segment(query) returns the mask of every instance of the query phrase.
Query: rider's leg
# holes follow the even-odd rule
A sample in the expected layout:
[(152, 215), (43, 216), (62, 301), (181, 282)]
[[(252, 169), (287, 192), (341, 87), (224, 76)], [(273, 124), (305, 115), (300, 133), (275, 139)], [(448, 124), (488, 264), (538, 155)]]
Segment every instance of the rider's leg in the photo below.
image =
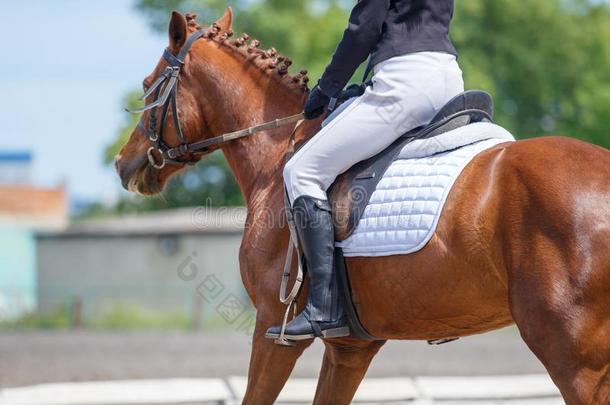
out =
[[(376, 66), (372, 86), (360, 97), (355, 100), (296, 153), (284, 168), (284, 178), (295, 215), (297, 229), (302, 242), (311, 283), (306, 310), (289, 323), (286, 329), (286, 337), (295, 340), (319, 336), (341, 336), (348, 333), (342, 309), (338, 303), (333, 271), (334, 236), (330, 207), (327, 201), (326, 191), (338, 176), (356, 163), (371, 157), (380, 152), (401, 135), (414, 128), (427, 124), (449, 99), (463, 91), (463, 83), (460, 69), (452, 55), (428, 52), (393, 58)], [(269, 329), (268, 338), (279, 335), (279, 327)]]
[[(334, 249), (334, 234), (331, 211), (328, 201), (305, 196), (301, 196), (293, 202), (292, 208), (295, 225), (306, 261), (307, 269), (310, 279), (306, 308), (286, 326), (285, 337), (292, 340), (301, 340), (313, 338), (317, 336), (328, 338), (349, 336), (349, 330), (343, 308), (338, 302), (337, 283), (333, 273)], [(274, 338), (278, 336), (281, 328), (275, 327), (268, 330), (267, 337)]]
[(382, 151), (400, 136), (413, 129), (429, 123), (436, 113), (452, 98), (464, 90), (461, 71), (453, 55), (427, 52), (394, 58), (381, 63), (375, 69), (372, 87), (368, 87), (363, 95), (356, 99), (301, 148), (295, 154), (286, 165), (284, 171), (284, 178), (291, 202), (304, 195), (326, 201), (326, 191), (332, 184), (338, 175), (344, 172), (356, 163), (367, 159)]

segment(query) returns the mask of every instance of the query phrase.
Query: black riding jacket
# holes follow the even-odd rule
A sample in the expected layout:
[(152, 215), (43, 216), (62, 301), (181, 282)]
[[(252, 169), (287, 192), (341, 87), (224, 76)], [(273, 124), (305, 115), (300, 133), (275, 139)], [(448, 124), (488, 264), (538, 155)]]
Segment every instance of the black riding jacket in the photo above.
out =
[(453, 16), (454, 0), (360, 0), (351, 12), (348, 26), (329, 65), (320, 80), (319, 85), (323, 92), (329, 96), (333, 96), (343, 89), (358, 67), (370, 55), (370, 67), (395, 56), (426, 51), (444, 52), (456, 55), (456, 51), (449, 37), (449, 26)]

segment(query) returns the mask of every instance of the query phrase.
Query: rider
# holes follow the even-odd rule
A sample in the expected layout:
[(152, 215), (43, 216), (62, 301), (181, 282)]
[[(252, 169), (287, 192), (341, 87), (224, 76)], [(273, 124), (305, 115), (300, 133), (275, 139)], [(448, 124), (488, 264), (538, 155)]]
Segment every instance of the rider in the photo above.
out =
[[(370, 56), (369, 65), (373, 70), (372, 86), (367, 87), (364, 94), (354, 100), (291, 158), (284, 169), (284, 179), (310, 277), (310, 285), (306, 309), (286, 325), (285, 336), (291, 340), (302, 340), (316, 336), (337, 337), (350, 335), (346, 317), (338, 297), (333, 265), (334, 235), (331, 208), (327, 198), (327, 190), (338, 176), (356, 163), (378, 154), (404, 133), (428, 123), (449, 100), (464, 91), (462, 73), (457, 62), (456, 51), (449, 37), (449, 26), (453, 16), (454, 0), (360, 0), (352, 10), (347, 28), (330, 63), (318, 83), (309, 94), (304, 111), (306, 119), (314, 119), (323, 114), (331, 99), (339, 94), (362, 62)], [(268, 331), (268, 337), (278, 336), (281, 328), (275, 327)]]

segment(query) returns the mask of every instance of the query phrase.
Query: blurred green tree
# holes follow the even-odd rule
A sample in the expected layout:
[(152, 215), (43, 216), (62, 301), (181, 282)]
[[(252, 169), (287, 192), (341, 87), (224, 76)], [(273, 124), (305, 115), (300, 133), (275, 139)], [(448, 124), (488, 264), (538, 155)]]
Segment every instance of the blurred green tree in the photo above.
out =
[[(521, 138), (553, 133), (569, 135), (610, 148), (610, 69), (610, 8), (607, 3), (591, 0), (525, 0), (516, 5), (513, 0), (470, 0), (456, 2), (455, 19), (452, 29), (452, 37), (458, 50), (467, 88), (480, 88), (491, 92), (496, 102), (496, 120)], [(297, 1), (275, 0), (138, 0), (136, 6), (148, 19), (152, 27), (161, 32), (165, 30), (169, 13), (173, 9), (198, 13), (200, 22), (211, 23), (230, 5), (235, 11), (234, 29), (239, 32), (244, 31), (261, 40), (265, 46), (273, 46), (293, 59), (296, 67), (307, 67), (314, 81), (320, 75), (331, 56), (346, 24), (353, 0), (301, 0)], [(131, 202), (143, 209), (172, 206), (202, 204), (202, 199), (213, 195), (212, 203), (220, 205), (240, 202), (239, 192), (222, 157), (214, 156), (173, 182), (168, 189), (165, 202)], [(130, 117), (115, 143), (107, 150), (107, 157), (113, 156), (135, 124), (136, 118)], [(209, 170), (217, 170), (219, 181), (211, 185), (205, 180)], [(353, 78), (359, 80), (360, 71)], [(215, 187), (224, 189), (221, 194)]]
[(516, 5), (509, 0), (457, 2), (452, 37), (458, 49), (468, 88), (481, 88), (491, 92), (496, 102), (496, 120), (522, 138), (552, 133), (567, 135), (610, 147), (608, 106), (610, 101), (610, 72), (607, 67), (610, 62), (610, 9), (606, 2), (583, 0), (549, 0), (545, 1), (527, 0)]
[[(455, 20), (452, 27), (452, 36), (459, 53), (467, 88), (480, 88), (491, 92), (496, 100), (497, 121), (522, 138), (552, 133), (560, 133), (610, 147), (609, 125), (610, 79), (610, 8), (607, 3), (596, 0), (524, 0), (517, 7), (513, 0), (471, 0), (456, 1)], [(283, 0), (235, 0), (231, 1), (177, 0), (139, 0), (137, 7), (145, 13), (154, 27), (164, 30), (170, 9), (191, 10), (200, 13), (203, 21), (211, 22), (230, 4), (236, 11), (235, 23), (237, 30), (244, 30), (293, 58), (296, 66), (306, 66), (314, 79), (318, 77), (329, 60), (346, 24), (348, 13), (355, 1)]]

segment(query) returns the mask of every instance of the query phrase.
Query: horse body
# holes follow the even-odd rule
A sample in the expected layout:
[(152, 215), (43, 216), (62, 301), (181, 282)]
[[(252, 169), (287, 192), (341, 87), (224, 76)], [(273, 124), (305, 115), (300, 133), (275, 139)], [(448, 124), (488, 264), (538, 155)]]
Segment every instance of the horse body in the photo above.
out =
[[(567, 138), (542, 138), (495, 146), (475, 157), (458, 179), (445, 206), (436, 233), (424, 249), (411, 255), (374, 258), (348, 258), (347, 263), (355, 306), (366, 330), (382, 339), (434, 339), (472, 335), (516, 323), (526, 343), (543, 362), (568, 404), (604, 404), (610, 402), (610, 193), (610, 151)], [(285, 308), (279, 303), (278, 292), (288, 237), (283, 214), (284, 207), (282, 169), (291, 128), (282, 128), (221, 146), (247, 202), (248, 216), (240, 253), (240, 269), (244, 285), (257, 310), (245, 404), (273, 404), (298, 358), (311, 341), (300, 342), (293, 348), (280, 347), (264, 337), (266, 329), (280, 321)], [(200, 41), (192, 48), (179, 91), (181, 123), (191, 141), (299, 112), (305, 95), (271, 71), (263, 69), (248, 54), (210, 39)], [(315, 400), (316, 404), (349, 404), (369, 365), (384, 341), (364, 341), (347, 338), (325, 341), (326, 348)], [(148, 145), (137, 128), (117, 158), (117, 167), (125, 185), (140, 193), (156, 193), (179, 168), (170, 167), (154, 172), (142, 157)], [(188, 29), (183, 17), (174, 13), (170, 27), (170, 50), (179, 46), (180, 31)], [(321, 122), (307, 121), (297, 129), (296, 139), (303, 141), (314, 134)], [(231, 25), (230, 11), (216, 23), (226, 31)], [(164, 68), (160, 62), (151, 78)], [(173, 133), (170, 119), (167, 133)]]
[(610, 217), (610, 177), (610, 154), (607, 150), (566, 138), (550, 137), (497, 146), (479, 155), (466, 169), (454, 187), (435, 236), (421, 252), (402, 257), (348, 259), (349, 273), (358, 312), (366, 328), (375, 335), (390, 339), (433, 339), (462, 336), (483, 332), (516, 322), (525, 341), (547, 368), (568, 403), (608, 403), (610, 399), (610, 380), (608, 374), (610, 362)]
[[(547, 368), (568, 403), (606, 403), (610, 398), (610, 379), (607, 373), (610, 362), (610, 290), (610, 208), (608, 204), (610, 155), (606, 150), (568, 138), (548, 137), (499, 145), (478, 155), (467, 167), (454, 186), (433, 239), (419, 252), (404, 256), (347, 258), (347, 263), (354, 303), (363, 325), (370, 333), (383, 339), (425, 340), (467, 336), (497, 329), (516, 322), (525, 341)], [(269, 344), (261, 337), (268, 325), (276, 323), (283, 309), (277, 301), (278, 277), (283, 261), (288, 235), (280, 230), (260, 227), (249, 221), (242, 249), (241, 263), (246, 286), (252, 272), (258, 273), (254, 296), (259, 315), (256, 334), (260, 345)], [(332, 390), (330, 381), (340, 381), (355, 390), (373, 355), (384, 342), (359, 342), (343, 339), (325, 343), (333, 357), (326, 355), (320, 382), (318, 403), (348, 403), (354, 391), (348, 389), (344, 397)], [(282, 181), (278, 180), (264, 207), (274, 207), (281, 213)], [(357, 368), (336, 367), (332, 361), (352, 362), (356, 359)], [(251, 208), (252, 218), (266, 216)], [(588, 370), (596, 362), (596, 371)]]

